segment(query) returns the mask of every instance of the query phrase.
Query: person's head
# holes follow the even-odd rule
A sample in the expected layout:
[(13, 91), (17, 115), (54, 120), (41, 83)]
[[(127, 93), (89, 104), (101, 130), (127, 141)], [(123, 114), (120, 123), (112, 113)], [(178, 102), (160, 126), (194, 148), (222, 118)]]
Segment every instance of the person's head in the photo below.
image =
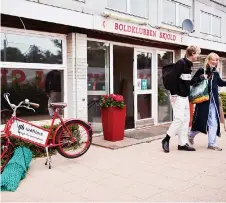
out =
[(210, 67), (215, 67), (216, 68), (218, 64), (219, 58), (219, 56), (215, 53), (213, 52), (211, 53), (206, 57), (204, 65), (205, 68)]
[(186, 53), (186, 58), (193, 62), (198, 60), (198, 58), (201, 52), (201, 49), (197, 46), (192, 45), (188, 47), (187, 46)]

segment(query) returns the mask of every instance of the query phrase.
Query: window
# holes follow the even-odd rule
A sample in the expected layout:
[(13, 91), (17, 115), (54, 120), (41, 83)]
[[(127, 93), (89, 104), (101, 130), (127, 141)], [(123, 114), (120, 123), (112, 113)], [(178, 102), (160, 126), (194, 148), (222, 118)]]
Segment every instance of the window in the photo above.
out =
[(217, 16), (201, 11), (201, 33), (208, 34), (214, 36), (221, 37), (221, 18)]
[(131, 14), (138, 16), (145, 17), (147, 17), (148, 16), (147, 11), (148, 11), (147, 7), (148, 9), (148, 4), (147, 0), (130, 0), (130, 4), (131, 2), (130, 6)]
[[(151, 79), (152, 71), (152, 53), (146, 53), (140, 52), (137, 56), (137, 73), (138, 89), (145, 90), (150, 90), (152, 89), (151, 85), (152, 81)], [(144, 85), (142, 84), (144, 81)]]
[[(11, 68), (1, 68), (1, 112), (7, 111), (11, 112), (11, 109), (7, 102), (4, 98), (3, 93), (10, 93), (10, 98), (11, 103), (16, 104), (25, 99), (29, 99), (32, 102), (39, 103), (40, 107), (34, 110), (36, 111), (34, 112), (25, 108), (18, 109), (17, 113), (17, 117), (32, 121), (39, 120), (43, 120), (50, 119), (48, 108), (48, 98), (45, 91), (45, 83), (46, 75), (53, 70), (35, 69)], [(62, 88), (60, 88), (61, 97), (60, 100), (63, 101), (62, 95)], [(63, 71), (60, 71), (61, 78), (63, 78)], [(62, 79), (61, 80), (63, 83)]]
[(173, 63), (173, 52), (170, 51), (158, 50), (157, 54), (158, 58), (158, 99), (158, 123), (171, 122), (173, 117), (172, 114), (172, 109), (171, 105), (169, 92), (166, 90), (165, 89), (163, 85), (162, 74), (162, 68), (166, 65), (172, 63)]
[(127, 12), (127, 0), (107, 0), (107, 7), (115, 10), (123, 12)]
[(207, 33), (210, 34), (210, 20), (211, 22), (210, 18), (211, 19), (209, 14), (208, 13), (204, 13), (204, 11), (201, 16), (201, 30), (203, 33)]
[[(54, 37), (44, 33), (29, 31), (24, 32), (18, 29), (13, 29), (3, 28), (1, 34), (1, 75), (0, 73), (1, 81), (1, 116), (7, 114), (8, 118), (11, 116), (11, 109), (2, 95), (7, 92), (10, 93), (10, 101), (15, 104), (27, 98), (31, 101), (40, 104), (40, 107), (34, 112), (27, 109), (18, 109), (17, 116), (30, 121), (50, 119), (48, 108), (48, 98), (46, 92), (46, 87), (45, 83), (47, 74), (54, 71), (54, 76), (57, 76), (57, 84), (52, 87), (48, 86), (53, 92), (57, 92), (57, 101), (63, 101), (63, 91), (64, 87), (63, 83), (64, 69), (64, 65), (63, 50), (66, 51), (63, 47), (65, 46), (65, 36), (60, 36)], [(53, 98), (53, 93), (51, 93), (49, 97)], [(4, 118), (1, 123), (5, 122)]]
[(222, 77), (225, 81), (226, 79), (226, 59), (225, 57), (223, 61), (222, 59)]
[(174, 25), (176, 25), (176, 3), (171, 1), (166, 0), (165, 2), (164, 0), (163, 7), (163, 22), (167, 24)]
[(62, 58), (62, 40), (46, 38), (46, 37), (27, 36), (18, 34), (5, 33), (1, 33), (1, 61), (6, 62), (11, 62), (32, 63), (55, 64), (61, 64), (63, 63)]
[(182, 24), (185, 19), (190, 19), (190, 7), (174, 1), (168, 0), (163, 0), (163, 18), (162, 22), (166, 24), (173, 25), (173, 26), (182, 27)]
[(179, 16), (178, 14), (179, 20), (179, 27), (181, 27), (184, 20), (186, 19), (190, 19), (190, 7), (188, 7), (180, 4), (178, 5), (179, 11)]
[(126, 13), (141, 17), (147, 17), (148, 15), (148, 0), (107, 0), (107, 7), (110, 9), (116, 10), (117, 11)]
[(212, 35), (220, 37), (221, 35), (221, 18), (220, 18), (216, 16), (212, 16)]
[(105, 43), (92, 41), (88, 41), (87, 46), (88, 50), (87, 53), (88, 73), (88, 90), (91, 91), (104, 91), (108, 89), (109, 88), (105, 86), (105, 77), (106, 65), (108, 62), (109, 52), (109, 48)]
[(203, 55), (201, 56), (200, 56), (198, 60), (194, 62), (193, 61), (192, 74), (192, 78), (196, 72), (199, 68), (203, 67), (205, 62), (205, 58), (208, 57)]

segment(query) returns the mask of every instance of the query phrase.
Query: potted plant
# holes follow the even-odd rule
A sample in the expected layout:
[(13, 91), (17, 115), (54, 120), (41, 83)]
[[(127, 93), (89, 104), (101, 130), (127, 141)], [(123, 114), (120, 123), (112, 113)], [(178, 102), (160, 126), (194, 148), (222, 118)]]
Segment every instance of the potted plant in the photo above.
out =
[(123, 96), (119, 95), (112, 94), (108, 95), (103, 95), (100, 102), (101, 110), (102, 125), (103, 129), (104, 139), (110, 141), (119, 141), (124, 139), (125, 120), (126, 118), (126, 105), (125, 105)]

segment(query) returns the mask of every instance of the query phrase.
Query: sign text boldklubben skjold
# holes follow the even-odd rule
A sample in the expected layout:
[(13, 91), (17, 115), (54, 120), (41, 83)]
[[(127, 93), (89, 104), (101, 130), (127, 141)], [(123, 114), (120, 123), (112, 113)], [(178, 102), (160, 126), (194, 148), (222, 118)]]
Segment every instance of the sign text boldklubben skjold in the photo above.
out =
[[(117, 30), (125, 32), (138, 34), (146, 36), (157, 37), (157, 31), (149, 29), (137, 27), (135, 26), (126, 25), (121, 23), (115, 23), (115, 30)], [(171, 34), (163, 32), (160, 32), (158, 37), (162, 39), (174, 41), (176, 40), (176, 35)]]

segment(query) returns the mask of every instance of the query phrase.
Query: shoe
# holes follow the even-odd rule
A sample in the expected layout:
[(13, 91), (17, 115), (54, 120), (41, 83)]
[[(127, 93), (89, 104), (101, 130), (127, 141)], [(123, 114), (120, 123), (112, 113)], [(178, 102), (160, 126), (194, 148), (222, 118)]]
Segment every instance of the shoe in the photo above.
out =
[(183, 151), (196, 151), (195, 148), (191, 147), (187, 144), (183, 145), (185, 146), (178, 145), (178, 150)]
[(163, 150), (165, 153), (169, 153), (169, 139), (168, 141), (165, 137), (162, 141), (162, 146)]
[(188, 138), (190, 144), (193, 145), (194, 145), (194, 137), (190, 136)]
[(218, 151), (222, 151), (222, 149), (218, 147), (208, 146), (207, 149), (215, 150)]

